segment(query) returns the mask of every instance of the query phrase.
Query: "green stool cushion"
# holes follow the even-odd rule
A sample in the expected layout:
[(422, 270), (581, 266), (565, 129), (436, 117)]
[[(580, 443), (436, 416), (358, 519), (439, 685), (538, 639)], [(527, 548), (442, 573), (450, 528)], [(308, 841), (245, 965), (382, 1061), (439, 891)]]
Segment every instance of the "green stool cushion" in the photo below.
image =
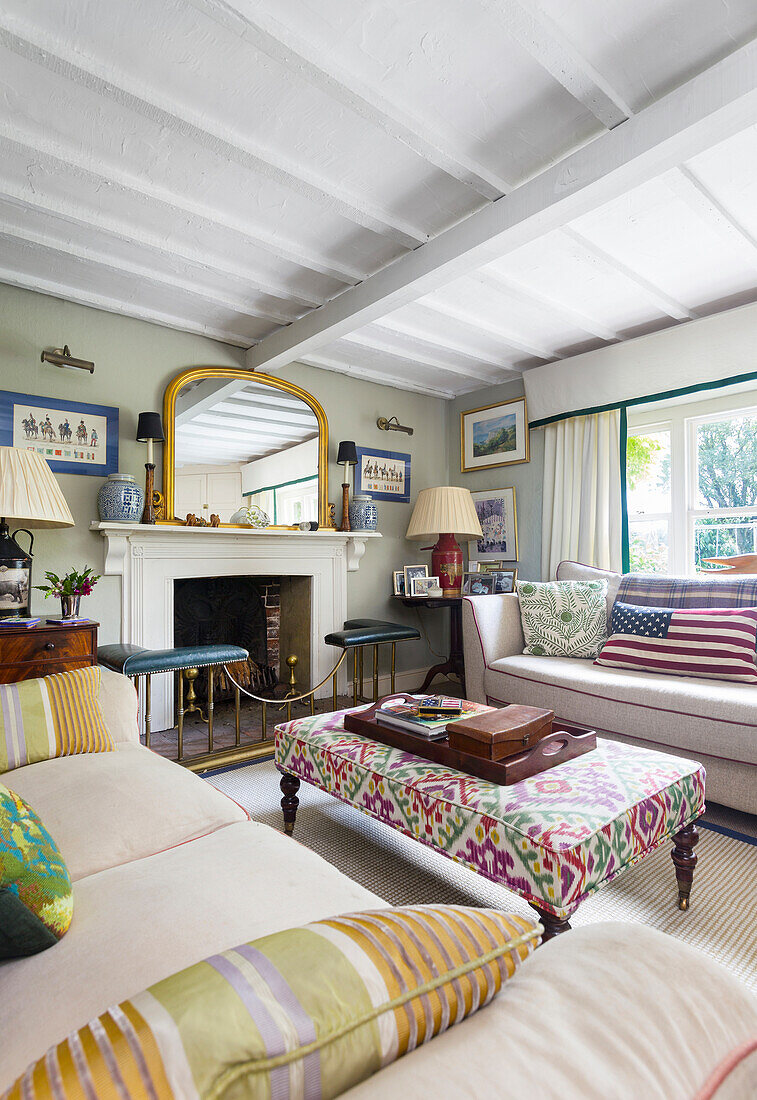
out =
[(162, 650), (152, 650), (129, 644), (115, 644), (98, 647), (98, 661), (107, 667), (131, 677), (141, 675), (223, 664), (247, 660), (249, 654), (247, 650), (239, 646), (228, 644), (218, 644), (182, 647)]
[(324, 640), (326, 644), (343, 648), (352, 648), (364, 645), (385, 643), (420, 638), (420, 633), (416, 628), (396, 623), (372, 619), (352, 619), (345, 621), (343, 630), (333, 632), (327, 635)]

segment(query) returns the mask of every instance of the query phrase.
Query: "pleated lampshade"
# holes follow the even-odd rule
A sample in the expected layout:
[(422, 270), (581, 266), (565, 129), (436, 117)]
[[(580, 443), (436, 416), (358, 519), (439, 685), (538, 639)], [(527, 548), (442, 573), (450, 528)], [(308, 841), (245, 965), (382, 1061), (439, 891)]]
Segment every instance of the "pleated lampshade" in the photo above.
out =
[(32, 528), (57, 528), (74, 526), (74, 520), (58, 483), (44, 458), (34, 451), (5, 446), (0, 448), (0, 517)]
[(443, 533), (450, 533), (465, 538), (482, 538), (482, 529), (476, 513), (474, 503), (469, 490), (461, 487), (444, 486), (425, 489), (419, 493), (406, 534), (406, 538), (419, 541), (433, 539)]

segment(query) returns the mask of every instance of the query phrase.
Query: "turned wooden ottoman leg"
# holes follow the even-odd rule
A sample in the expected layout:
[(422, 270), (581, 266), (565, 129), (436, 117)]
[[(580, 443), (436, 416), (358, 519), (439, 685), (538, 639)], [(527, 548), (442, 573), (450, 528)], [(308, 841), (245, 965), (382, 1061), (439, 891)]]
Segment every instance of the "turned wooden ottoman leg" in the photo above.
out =
[(297, 795), (300, 785), (300, 779), (288, 773), (283, 773), (279, 784), (283, 795), (281, 802), (284, 819), (284, 833), (290, 836), (293, 832), (299, 801)]
[(699, 841), (699, 834), (696, 824), (692, 823), (681, 830), (673, 836), (673, 842), (672, 859), (675, 866), (678, 886), (678, 908), (683, 911), (688, 910), (694, 871), (698, 858), (693, 849)]
[(548, 911), (532, 903), (528, 904), (535, 910), (545, 930), (542, 938), (544, 943), (556, 936), (570, 930), (571, 926), (567, 918), (560, 918)]

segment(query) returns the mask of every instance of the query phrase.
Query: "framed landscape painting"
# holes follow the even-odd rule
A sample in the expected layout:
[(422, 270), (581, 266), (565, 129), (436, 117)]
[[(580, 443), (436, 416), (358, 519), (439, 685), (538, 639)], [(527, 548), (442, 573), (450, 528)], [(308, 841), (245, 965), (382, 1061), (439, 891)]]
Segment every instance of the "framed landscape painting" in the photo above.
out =
[(461, 454), (461, 472), (468, 472), (530, 461), (528, 422), (525, 396), (508, 401), (462, 412), (460, 416)]
[(516, 504), (514, 487), (496, 490), (484, 490), (471, 493), (475, 509), (481, 525), (483, 537), (469, 542), (469, 561), (479, 560), (482, 564), (481, 569), (485, 569), (483, 562), (496, 562), (499, 568), (503, 561), (517, 561), (518, 557)]

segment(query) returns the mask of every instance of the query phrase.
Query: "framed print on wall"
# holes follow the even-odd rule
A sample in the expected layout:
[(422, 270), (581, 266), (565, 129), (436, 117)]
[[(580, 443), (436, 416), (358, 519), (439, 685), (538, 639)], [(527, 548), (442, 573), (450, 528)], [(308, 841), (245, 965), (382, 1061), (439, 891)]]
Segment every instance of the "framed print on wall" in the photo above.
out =
[(65, 399), (50, 398), (0, 390), (0, 444), (35, 451), (43, 456), (54, 473), (70, 473), (103, 476), (118, 471), (119, 408), (91, 404)]
[(528, 421), (525, 396), (504, 402), (466, 411), (460, 413), (461, 471), (468, 472), (530, 461)]
[(357, 446), (357, 463), (354, 469), (354, 493), (367, 495), (376, 500), (391, 500), (409, 504), (410, 496), (411, 457), (407, 454)]
[(483, 538), (469, 542), (469, 561), (495, 561), (499, 564), (504, 561), (518, 561), (516, 500), (514, 487), (506, 489), (484, 490), (471, 493), (475, 509), (481, 525)]

